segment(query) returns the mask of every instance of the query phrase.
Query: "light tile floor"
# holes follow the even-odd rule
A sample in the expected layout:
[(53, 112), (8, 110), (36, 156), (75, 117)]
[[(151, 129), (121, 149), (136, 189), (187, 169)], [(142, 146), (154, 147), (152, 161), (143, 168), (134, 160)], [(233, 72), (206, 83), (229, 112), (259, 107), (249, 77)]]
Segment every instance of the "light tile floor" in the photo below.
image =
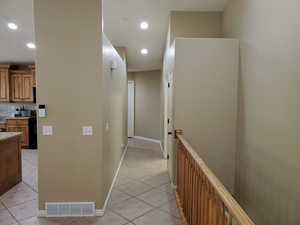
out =
[(23, 163), (23, 182), (19, 184), (0, 197), (0, 225), (180, 225), (181, 223), (177, 207), (173, 189), (171, 187), (166, 165), (166, 161), (163, 159), (159, 144), (151, 142), (135, 139), (129, 139), (128, 150), (122, 165), (104, 217), (65, 218), (36, 218), (37, 206), (37, 151), (33, 150), (22, 150)]

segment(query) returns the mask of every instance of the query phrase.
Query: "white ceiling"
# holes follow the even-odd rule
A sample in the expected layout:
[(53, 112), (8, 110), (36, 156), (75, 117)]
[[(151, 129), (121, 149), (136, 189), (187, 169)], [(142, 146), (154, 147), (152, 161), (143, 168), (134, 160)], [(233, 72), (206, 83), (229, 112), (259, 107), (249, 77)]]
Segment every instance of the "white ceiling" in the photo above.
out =
[[(104, 22), (104, 31), (114, 46), (126, 46), (128, 59), (128, 66), (129, 70), (147, 70), (160, 69), (162, 64), (162, 57), (165, 44), (169, 14), (170, 10), (223, 10), (226, 0), (103, 0)], [(27, 49), (26, 43), (34, 40), (33, 11), (33, 0), (0, 0), (0, 62), (34, 62), (34, 50)], [(11, 31), (7, 29), (7, 22), (15, 22), (19, 27), (18, 31)], [(142, 31), (139, 27), (140, 21), (147, 21), (151, 27), (146, 31)], [(149, 54), (143, 57), (140, 53), (141, 48), (149, 48)]]
[[(0, 62), (34, 62), (34, 50), (30, 50), (26, 47), (26, 43), (34, 41), (34, 36), (33, 13), (33, 0), (0, 0)], [(19, 27), (18, 31), (12, 31), (7, 28), (7, 22), (15, 22)]]

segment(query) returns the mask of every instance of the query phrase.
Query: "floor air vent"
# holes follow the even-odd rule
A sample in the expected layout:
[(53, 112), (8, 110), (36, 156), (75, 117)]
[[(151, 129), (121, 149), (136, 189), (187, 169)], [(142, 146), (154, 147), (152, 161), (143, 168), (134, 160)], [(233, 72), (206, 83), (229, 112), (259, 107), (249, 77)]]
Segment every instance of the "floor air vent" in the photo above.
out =
[(72, 202), (60, 203), (52, 202), (50, 203), (46, 203), (46, 211), (47, 217), (71, 217), (90, 216), (95, 216), (95, 203), (93, 202)]

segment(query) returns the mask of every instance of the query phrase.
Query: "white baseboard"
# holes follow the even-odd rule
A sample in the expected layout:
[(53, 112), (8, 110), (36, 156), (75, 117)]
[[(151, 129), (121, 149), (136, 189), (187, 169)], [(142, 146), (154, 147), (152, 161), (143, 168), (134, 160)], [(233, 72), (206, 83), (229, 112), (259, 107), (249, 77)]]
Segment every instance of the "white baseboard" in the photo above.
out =
[(160, 148), (163, 155), (164, 159), (167, 159), (167, 153), (165, 152), (163, 146), (162, 148), (162, 144), (160, 141)]
[(157, 143), (160, 145), (160, 149), (164, 158), (166, 159), (167, 158), (166, 153), (165, 153), (163, 148), (162, 145), (161, 141), (157, 139), (148, 138), (139, 136), (134, 136), (134, 138), (138, 139), (152, 142)]
[(125, 148), (120, 161), (117, 169), (113, 180), (108, 193), (103, 207), (102, 209), (96, 209), (96, 213), (95, 213), (96, 215), (94, 216), (103, 216), (106, 210), (107, 205), (109, 200), (115, 183), (117, 179), (118, 174), (120, 169), (125, 156), (128, 149), (128, 143)]
[[(98, 217), (104, 216), (108, 202), (110, 198), (112, 191), (113, 188), (115, 183), (120, 169), (125, 156), (128, 149), (128, 144), (127, 144), (124, 150), (120, 161), (117, 169), (113, 180), (106, 198), (104, 205), (102, 209), (96, 209), (95, 212), (95, 216), (100, 216)], [(37, 217), (47, 217), (47, 215), (46, 210), (38, 210), (37, 215)]]
[(148, 138), (139, 136), (134, 136), (134, 138), (144, 140), (153, 142), (157, 143), (161, 143), (161, 141), (157, 139)]
[(96, 209), (95, 211), (95, 215), (96, 217), (100, 217), (104, 216), (105, 212), (105, 210), (103, 209)]

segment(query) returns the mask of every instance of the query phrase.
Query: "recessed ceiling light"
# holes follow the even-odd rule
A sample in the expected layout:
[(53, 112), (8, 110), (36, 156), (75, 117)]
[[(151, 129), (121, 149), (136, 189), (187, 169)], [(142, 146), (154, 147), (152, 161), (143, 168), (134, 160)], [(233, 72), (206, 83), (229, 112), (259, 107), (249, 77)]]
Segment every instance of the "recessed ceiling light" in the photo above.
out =
[(144, 21), (145, 22), (141, 22), (140, 27), (141, 29), (145, 30), (149, 28), (149, 24), (148, 23)]
[(147, 55), (148, 53), (148, 49), (144, 48), (142, 49), (141, 50), (141, 54), (143, 55)]
[(36, 47), (36, 45), (34, 43), (30, 42), (25, 45), (30, 49), (35, 49)]
[(8, 23), (7, 25), (9, 29), (13, 30), (17, 30), (18, 28), (18, 26), (14, 23)]

